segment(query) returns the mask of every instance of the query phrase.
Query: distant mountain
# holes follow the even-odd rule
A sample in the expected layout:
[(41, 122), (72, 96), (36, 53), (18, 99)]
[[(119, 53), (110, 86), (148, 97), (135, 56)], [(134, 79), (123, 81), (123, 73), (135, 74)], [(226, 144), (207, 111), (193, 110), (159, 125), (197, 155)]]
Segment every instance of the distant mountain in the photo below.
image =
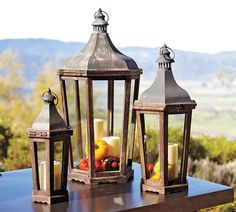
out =
[(44, 39), (6, 39), (4, 40), (0, 40), (0, 52), (5, 51), (3, 50), (9, 49), (14, 52), (19, 56), (21, 62), (24, 66), (25, 75), (28, 80), (34, 80), (37, 75), (42, 68), (42, 67), (45, 62), (51, 61), (56, 64), (57, 68), (61, 65), (57, 64), (53, 61), (57, 58), (61, 58), (60, 59), (59, 63), (72, 54), (76, 53), (78, 51), (82, 48), (84, 44), (80, 43), (75, 43), (71, 42), (69, 43), (65, 43), (60, 41)]
[[(0, 52), (9, 49), (17, 53), (20, 59), (20, 61), (24, 66), (25, 75), (28, 80), (34, 80), (41, 69), (43, 64), (48, 61), (52, 61), (56, 68), (60, 67), (66, 58), (80, 51), (85, 44), (78, 42), (63, 42), (55, 40), (41, 39), (7, 39), (3, 40), (0, 40)], [(215, 54), (206, 54), (194, 52), (190, 52), (178, 50), (174, 50), (176, 55), (175, 60), (176, 61), (172, 69), (177, 80), (192, 80), (196, 79), (203, 80), (207, 80), (218, 72), (221, 71), (228, 71), (236, 69), (236, 52), (223, 52)], [(149, 79), (153, 78), (155, 76), (157, 68), (155, 61), (159, 54), (159, 48), (131, 47), (121, 48), (117, 47), (121, 52), (133, 58), (137, 63), (139, 67), (143, 69), (144, 73), (144, 78)], [(57, 62), (53, 61), (57, 60)]]

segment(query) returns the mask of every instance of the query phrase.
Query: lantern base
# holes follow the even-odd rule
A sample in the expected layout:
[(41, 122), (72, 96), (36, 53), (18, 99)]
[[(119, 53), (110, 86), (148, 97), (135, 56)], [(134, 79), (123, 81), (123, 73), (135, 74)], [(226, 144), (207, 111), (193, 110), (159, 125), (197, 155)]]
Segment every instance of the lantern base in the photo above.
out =
[(96, 185), (102, 183), (114, 183), (123, 184), (127, 182), (132, 176), (133, 178), (134, 171), (130, 168), (128, 168), (128, 169), (125, 174), (126, 175), (122, 175), (118, 172), (113, 171), (115, 172), (113, 173), (112, 171), (108, 172), (103, 172), (95, 173), (95, 177), (88, 177), (88, 173), (86, 171), (86, 174), (79, 172), (78, 169), (72, 169), (68, 175), (68, 180), (72, 180), (82, 182), (86, 184), (92, 185)]
[(61, 202), (65, 202), (69, 200), (68, 193), (68, 191), (66, 191), (66, 194), (62, 195), (48, 196), (44, 195), (32, 194), (32, 202), (39, 203), (52, 204), (60, 203)]
[(147, 191), (156, 192), (162, 194), (172, 193), (184, 191), (188, 189), (188, 183), (183, 183), (175, 184), (167, 186), (162, 186), (150, 185), (146, 183), (142, 182), (144, 183), (141, 182), (141, 187), (142, 191)]

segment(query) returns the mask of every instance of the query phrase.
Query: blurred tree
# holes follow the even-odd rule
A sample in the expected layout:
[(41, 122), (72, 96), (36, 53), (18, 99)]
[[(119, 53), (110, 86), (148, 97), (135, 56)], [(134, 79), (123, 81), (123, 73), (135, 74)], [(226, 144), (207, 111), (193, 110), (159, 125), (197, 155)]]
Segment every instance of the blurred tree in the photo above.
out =
[(222, 136), (214, 137), (208, 136), (204, 135), (206, 136), (199, 136), (198, 138), (200, 143), (204, 146), (207, 151), (206, 155), (209, 159), (209, 160), (214, 162), (218, 164), (225, 164), (233, 160), (235, 160), (236, 156), (236, 142), (231, 141), (226, 138), (227, 137)]
[(29, 145), (28, 138), (25, 131), (17, 133), (15, 133), (14, 136), (10, 141), (7, 154), (7, 158), (4, 161), (4, 169), (7, 170), (11, 170), (20, 169), (24, 168), (31, 167), (30, 157), (29, 150)]
[(222, 70), (224, 71), (220, 71), (216, 73), (216, 77), (220, 82), (223, 87), (232, 88), (234, 85), (234, 83), (236, 75), (236, 70)]
[[(23, 68), (16, 54), (10, 50), (6, 50), (0, 54), (0, 112), (1, 122), (3, 127), (0, 133), (2, 139), (0, 140), (2, 149), (1, 149), (4, 157), (2, 158), (3, 162), (3, 168), (5, 168), (5, 163), (11, 152), (18, 151), (22, 148), (18, 148), (20, 144), (19, 140), (19, 136), (15, 136), (20, 133), (25, 132), (26, 127), (29, 123), (30, 119), (28, 113), (30, 105), (26, 102), (27, 95), (23, 93), (24, 83), (24, 77), (22, 68)], [(20, 164), (18, 157), (10, 158)], [(20, 154), (24, 155), (24, 152), (20, 152)], [(25, 145), (28, 142), (24, 141)]]
[(9, 123), (6, 121), (2, 121), (4, 120), (0, 119), (0, 168), (2, 165), (3, 161), (7, 156), (7, 152), (9, 144), (9, 141), (12, 137), (13, 136), (10, 129)]
[[(57, 75), (57, 71), (55, 68), (55, 64), (54, 64), (50, 62), (45, 62), (47, 63), (44, 63), (41, 70), (39, 74), (36, 78), (36, 80), (33, 87), (32, 94), (30, 97), (31, 106), (30, 111), (31, 109), (31, 114), (32, 122), (39, 113), (42, 108), (43, 104), (43, 102), (41, 98), (42, 94), (50, 88), (56, 95), (59, 95), (60, 91), (59, 86)], [(57, 105), (60, 106), (60, 105), (61, 104)]]
[(4, 50), (0, 55), (0, 70), (1, 80), (0, 78), (1, 85), (0, 83), (1, 88), (0, 90), (1, 98), (5, 98), (5, 100), (9, 100), (9, 98), (13, 97), (17, 97), (16, 96), (19, 92), (18, 88), (21, 87), (22, 84), (24, 80), (22, 73), (22, 65), (19, 61), (18, 56), (13, 52), (9, 50)]
[(7, 119), (11, 124), (11, 128), (19, 130), (20, 128), (24, 130), (29, 122), (28, 116), (29, 104), (24, 100), (28, 97), (23, 91), (24, 86), (25, 82), (22, 68), (23, 68), (16, 54), (10, 50), (6, 50), (0, 54), (0, 103), (1, 101), (0, 108), (0, 117), (7, 117)]
[(202, 144), (201, 139), (195, 137), (191, 137), (189, 149), (190, 154), (190, 158), (193, 160), (197, 160), (202, 159), (207, 157), (207, 155), (208, 151), (206, 147)]
[[(25, 87), (30, 85), (24, 83), (24, 77), (22, 67), (16, 54), (10, 51), (5, 51), (0, 56), (0, 102), (5, 104), (0, 104), (0, 117), (7, 117), (12, 134), (12, 138), (7, 140), (7, 142), (3, 143), (5, 147), (4, 151), (7, 152), (7, 157), (4, 161), (4, 168), (7, 170), (29, 167), (30, 165), (29, 150), (28, 138), (26, 134), (26, 129), (31, 126), (33, 121), (39, 113), (42, 107), (43, 103), (41, 96), (43, 92), (48, 90), (49, 87), (59, 98), (58, 109), (62, 116), (59, 80), (58, 79), (56, 67), (59, 65), (56, 64), (57, 60), (55, 58), (55, 63), (47, 61), (42, 67), (40, 74), (36, 78), (31, 94), (27, 94), (23, 92)], [(68, 103), (70, 114), (71, 125), (75, 127), (75, 113), (74, 86), (73, 81), (66, 82), (67, 90)], [(84, 85), (82, 82), (80, 86), (81, 110), (82, 118), (85, 119), (85, 98)], [(94, 111), (100, 113), (102, 118), (104, 116), (104, 112), (97, 106)], [(72, 141), (73, 149), (76, 153), (76, 142), (73, 135)], [(96, 93), (95, 91), (94, 99), (95, 103), (97, 100)], [(0, 137), (0, 143), (2, 141), (4, 137)], [(82, 123), (85, 127), (85, 122), (83, 119)], [(85, 142), (85, 130), (83, 136)]]
[[(51, 62), (47, 62), (43, 65), (42, 69), (37, 77), (33, 88), (33, 92), (31, 98), (32, 106), (31, 111), (32, 117), (32, 121), (34, 120), (39, 113), (42, 108), (43, 102), (41, 98), (43, 92), (48, 90), (49, 86), (53, 92), (57, 95), (59, 99), (59, 104), (58, 102), (57, 108), (63, 118), (62, 110), (62, 106), (60, 93), (60, 89), (59, 80), (57, 74), (57, 69), (54, 68), (58, 65)], [(70, 125), (73, 126), (75, 125), (75, 110), (73, 106), (74, 106), (74, 95), (73, 97), (74, 91), (72, 81), (70, 81), (66, 83), (67, 88), (67, 92), (68, 104), (70, 111)], [(84, 114), (85, 110), (84, 103), (83, 105), (84, 97), (84, 92), (81, 96), (82, 102), (82, 114)], [(75, 142), (75, 132), (72, 138), (73, 151), (75, 151), (76, 153)], [(59, 148), (57, 152), (60, 152)], [(84, 89), (83, 87), (80, 89)]]

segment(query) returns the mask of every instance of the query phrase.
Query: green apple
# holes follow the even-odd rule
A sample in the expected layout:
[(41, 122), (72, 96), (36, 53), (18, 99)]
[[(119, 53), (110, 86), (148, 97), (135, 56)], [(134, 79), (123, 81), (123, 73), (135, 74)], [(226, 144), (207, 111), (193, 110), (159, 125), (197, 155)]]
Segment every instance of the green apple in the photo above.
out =
[[(168, 179), (173, 179), (173, 166), (170, 164), (168, 164)], [(159, 161), (155, 163), (153, 171), (154, 171), (154, 174), (159, 174), (160, 172), (160, 162)]]
[(160, 162), (159, 161), (154, 164), (154, 170), (153, 168), (154, 174), (160, 173)]

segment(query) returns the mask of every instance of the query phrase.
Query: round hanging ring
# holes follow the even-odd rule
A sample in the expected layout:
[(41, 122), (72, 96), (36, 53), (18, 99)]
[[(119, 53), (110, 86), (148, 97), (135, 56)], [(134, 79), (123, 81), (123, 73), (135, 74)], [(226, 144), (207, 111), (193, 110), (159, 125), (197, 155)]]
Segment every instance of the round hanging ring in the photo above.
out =
[[(105, 13), (106, 17), (107, 15), (107, 20), (104, 21), (108, 22), (109, 20), (109, 16), (106, 12), (101, 10), (102, 13)], [(96, 20), (96, 14), (100, 11), (98, 11), (94, 13), (94, 17)]]
[(57, 105), (59, 101), (59, 99), (57, 95), (55, 95), (57, 94), (51, 91), (51, 93), (55, 96), (56, 100), (55, 106), (56, 105)]
[(107, 17), (107, 20), (104, 21), (108, 22), (109, 20), (109, 16), (104, 10), (103, 13), (105, 13)]
[[(59, 101), (58, 96), (53, 92), (49, 89), (51, 94), (53, 94), (54, 98), (55, 96), (56, 101), (55, 105), (57, 105)], [(43, 97), (45, 93), (49, 92), (47, 91), (45, 91), (42, 95), (41, 97)]]
[[(173, 59), (175, 58), (175, 54), (173, 50), (170, 48), (166, 46), (167, 49), (171, 51), (169, 52), (172, 52), (173, 57), (170, 58)], [(163, 46), (160, 50), (160, 53), (163, 54), (164, 58), (167, 59), (169, 58), (165, 58), (165, 55), (163, 53), (163, 48), (164, 48)]]

